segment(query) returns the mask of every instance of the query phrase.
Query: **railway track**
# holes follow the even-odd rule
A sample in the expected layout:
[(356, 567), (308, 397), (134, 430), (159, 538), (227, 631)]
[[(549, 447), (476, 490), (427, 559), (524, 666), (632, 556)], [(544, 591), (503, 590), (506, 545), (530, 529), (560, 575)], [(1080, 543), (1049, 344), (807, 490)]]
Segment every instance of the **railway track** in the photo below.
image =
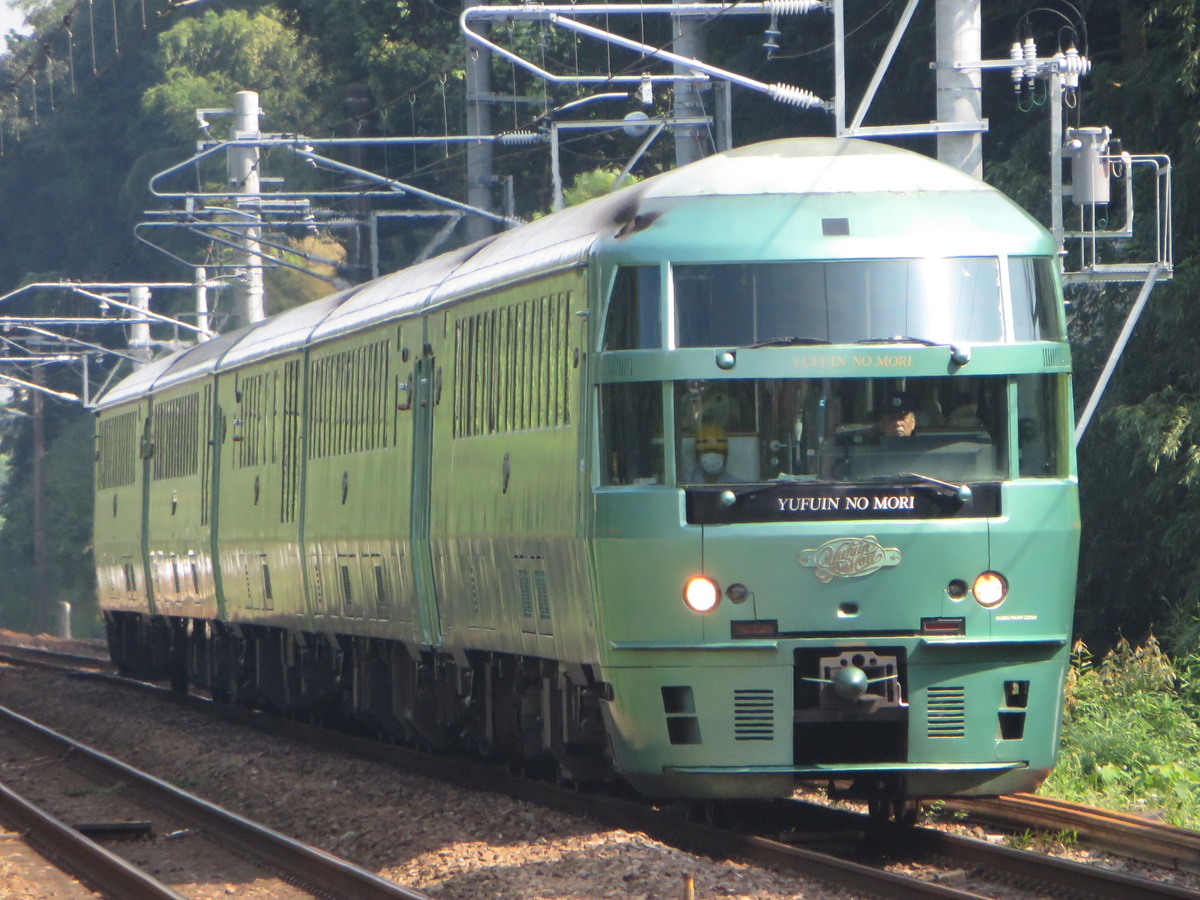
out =
[[(0, 706), (0, 743), (6, 751), (6, 770), (24, 770), (32, 786), (53, 783), (52, 791), (72, 797), (105, 795), (106, 820), (72, 824), (0, 784), (0, 820), (23, 833), (34, 848), (107, 897), (117, 900), (185, 900), (186, 895), (130, 861), (144, 854), (145, 846), (133, 843), (125, 854), (99, 843), (99, 837), (148, 836), (156, 823), (161, 839), (154, 841), (153, 867), (160, 871), (208, 872), (216, 882), (256, 883), (261, 879), (281, 879), (296, 890), (273, 891), (272, 896), (305, 897), (352, 897), (367, 900), (430, 900), (427, 894), (401, 887), (366, 870), (215, 806)], [(36, 754), (23, 767), (15, 759), (14, 743), (22, 745)]]
[(1089, 845), (1143, 862), (1200, 874), (1200, 833), (1166, 824), (1150, 818), (1089, 807), (1057, 799), (1026, 794), (1005, 797), (949, 800), (944, 803), (945, 809), (962, 811), (976, 818), (1020, 828), (1034, 828), (1052, 832), (1071, 831)]
[[(577, 814), (583, 814), (633, 830), (639, 830), (673, 846), (721, 858), (741, 859), (818, 879), (873, 896), (892, 898), (978, 898), (992, 896), (988, 880), (1008, 886), (1004, 892), (1011, 897), (1011, 883), (1030, 885), (1031, 896), (1044, 896), (1048, 891), (1062, 896), (1198, 900), (1200, 893), (1177, 886), (1128, 876), (1028, 851), (1017, 850), (928, 828), (871, 829), (867, 817), (825, 807), (801, 809), (785, 804), (771, 804), (761, 808), (743, 807), (761, 827), (756, 833), (740, 833), (684, 819), (677, 808), (658, 808), (605, 796), (593, 796), (498, 772), (495, 767), (447, 760), (406, 749), (274, 719), (194, 698), (187, 704), (276, 734), (280, 733), (392, 765)], [(795, 844), (813, 832), (847, 835), (842, 856), (806, 849)], [(926, 881), (886, 870), (888, 859), (938, 860), (923, 871)], [(54, 665), (43, 653), (35, 664)], [(1163, 856), (1178, 861), (1180, 852), (1163, 852)], [(1017, 819), (1018, 827), (1028, 828), (1033, 822)], [(105, 677), (92, 671), (82, 677)]]

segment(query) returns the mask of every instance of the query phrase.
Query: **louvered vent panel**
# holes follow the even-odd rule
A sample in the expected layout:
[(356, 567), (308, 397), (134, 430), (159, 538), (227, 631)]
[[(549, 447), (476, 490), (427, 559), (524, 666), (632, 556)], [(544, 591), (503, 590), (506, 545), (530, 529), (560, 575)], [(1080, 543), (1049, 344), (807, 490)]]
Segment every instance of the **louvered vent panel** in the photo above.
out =
[(1044, 363), (1046, 367), (1064, 367), (1070, 364), (1070, 352), (1062, 348), (1043, 348)]
[(929, 738), (960, 738), (965, 736), (965, 689), (960, 686), (935, 687), (928, 688), (927, 731)]
[(519, 569), (517, 571), (519, 586), (519, 591), (521, 610), (521, 616), (524, 618), (532, 618), (533, 614), (533, 595), (530, 574), (527, 570)]
[(549, 599), (549, 591), (546, 573), (543, 569), (534, 571), (534, 584), (536, 596), (538, 615), (539, 619), (548, 621), (551, 617), (551, 609)]
[(774, 739), (774, 690), (734, 690), (734, 711), (735, 741), (768, 741)]

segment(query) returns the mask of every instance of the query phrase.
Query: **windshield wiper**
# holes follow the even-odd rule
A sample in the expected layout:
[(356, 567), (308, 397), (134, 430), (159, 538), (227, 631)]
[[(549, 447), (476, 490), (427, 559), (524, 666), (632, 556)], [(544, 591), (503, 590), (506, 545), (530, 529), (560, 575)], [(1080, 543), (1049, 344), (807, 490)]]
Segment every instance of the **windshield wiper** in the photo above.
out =
[(752, 349), (775, 346), (825, 345), (829, 345), (830, 341), (823, 339), (801, 336), (790, 336), (786, 337), (779, 337), (761, 340), (744, 346), (744, 349)]
[(953, 496), (963, 503), (968, 502), (972, 496), (972, 491), (969, 485), (950, 482), (935, 478), (924, 474), (913, 472), (902, 472), (895, 475), (885, 475), (873, 476), (868, 480), (878, 482), (898, 479), (913, 479), (940, 489), (944, 496)]
[(870, 344), (895, 344), (914, 343), (929, 347), (948, 347), (951, 352), (951, 360), (954, 365), (962, 367), (971, 361), (971, 351), (968, 346), (936, 341), (918, 337), (905, 335), (895, 335), (887, 337), (862, 339), (854, 342), (861, 345)]
[(903, 335), (893, 335), (893, 336), (874, 338), (862, 339), (855, 342), (857, 344), (888, 344), (915, 343), (930, 347), (939, 346), (951, 346), (947, 344), (918, 337)]

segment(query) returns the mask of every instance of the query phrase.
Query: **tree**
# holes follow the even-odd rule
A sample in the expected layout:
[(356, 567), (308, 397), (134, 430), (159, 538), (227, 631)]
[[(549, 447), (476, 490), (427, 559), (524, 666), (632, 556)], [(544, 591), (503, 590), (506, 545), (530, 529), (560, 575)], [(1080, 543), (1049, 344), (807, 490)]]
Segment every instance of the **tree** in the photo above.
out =
[(199, 18), (184, 19), (160, 36), (154, 58), (161, 78), (144, 92), (142, 102), (146, 111), (167, 116), (171, 132), (182, 141), (194, 140), (197, 133), (196, 109), (228, 107), (237, 91), (252, 90), (259, 94), (261, 107), (270, 114), (275, 131), (299, 131), (311, 124), (314, 98), (325, 74), (312, 52), (312, 42), (285, 25), (279, 12), (267, 7), (253, 12), (235, 9), (219, 13), (209, 9)]

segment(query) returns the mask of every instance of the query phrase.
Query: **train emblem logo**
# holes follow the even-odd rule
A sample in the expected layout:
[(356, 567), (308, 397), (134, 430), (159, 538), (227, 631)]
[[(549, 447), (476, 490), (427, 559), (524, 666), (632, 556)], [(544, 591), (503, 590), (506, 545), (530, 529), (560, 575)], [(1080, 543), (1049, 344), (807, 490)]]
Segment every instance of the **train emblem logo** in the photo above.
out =
[(898, 565), (903, 557), (899, 548), (884, 548), (872, 534), (861, 538), (847, 537), (830, 540), (816, 548), (802, 550), (798, 559), (801, 565), (815, 569), (815, 576), (823, 584), (835, 577), (849, 578), (869, 575), (883, 568)]

